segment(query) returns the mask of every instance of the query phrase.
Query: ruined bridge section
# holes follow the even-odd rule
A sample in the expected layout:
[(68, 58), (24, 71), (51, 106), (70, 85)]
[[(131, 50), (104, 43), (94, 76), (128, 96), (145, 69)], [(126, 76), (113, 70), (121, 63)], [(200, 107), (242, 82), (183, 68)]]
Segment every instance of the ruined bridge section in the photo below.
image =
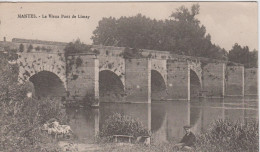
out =
[[(199, 95), (205, 94), (208, 97), (213, 97), (222, 98), (225, 96), (243, 96), (245, 91), (244, 86), (244, 81), (251, 81), (252, 77), (256, 75), (251, 71), (246, 76), (251, 77), (245, 79), (244, 68), (242, 65), (230, 65), (226, 62), (209, 59), (177, 55), (171, 54), (167, 52), (141, 49), (141, 57), (128, 59), (123, 57), (125, 48), (120, 47), (98, 46), (92, 46), (92, 52), (64, 56), (64, 50), (66, 43), (32, 40), (14, 39), (13, 42), (0, 42), (0, 46), (4, 47), (10, 44), (18, 50), (19, 57), (17, 61), (20, 67), (18, 81), (21, 83), (28, 81), (32, 82), (38, 93), (48, 91), (45, 95), (52, 92), (69, 100), (85, 100), (88, 95), (96, 98), (109, 97), (114, 101), (117, 99), (121, 101), (125, 100), (131, 102), (144, 102), (149, 103), (153, 100), (191, 100)], [(257, 87), (246, 86), (246, 91), (251, 90), (255, 91)], [(56, 91), (61, 89), (63, 86), (63, 91)]]

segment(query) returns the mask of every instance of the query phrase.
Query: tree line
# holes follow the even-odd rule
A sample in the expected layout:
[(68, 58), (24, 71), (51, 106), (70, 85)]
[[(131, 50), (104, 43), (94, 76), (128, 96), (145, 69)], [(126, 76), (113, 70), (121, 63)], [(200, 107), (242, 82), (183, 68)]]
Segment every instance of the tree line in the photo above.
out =
[(206, 27), (200, 23), (200, 21), (195, 17), (199, 14), (200, 8), (199, 4), (195, 4), (191, 6), (190, 10), (183, 5), (169, 16), (169, 19), (161, 20), (151, 19), (141, 14), (137, 14), (136, 16), (128, 17), (123, 16), (117, 19), (113, 17), (103, 18), (93, 32), (92, 40), (94, 45), (102, 45), (133, 48), (157, 50), (164, 51), (168, 51), (171, 53), (191, 56), (204, 57), (222, 60), (228, 60), (232, 62), (241, 63), (245, 65), (245, 67), (257, 67), (257, 50), (251, 51), (250, 52), (248, 46), (242, 47), (236, 43), (229, 52), (223, 48), (211, 42), (211, 35), (206, 33)]

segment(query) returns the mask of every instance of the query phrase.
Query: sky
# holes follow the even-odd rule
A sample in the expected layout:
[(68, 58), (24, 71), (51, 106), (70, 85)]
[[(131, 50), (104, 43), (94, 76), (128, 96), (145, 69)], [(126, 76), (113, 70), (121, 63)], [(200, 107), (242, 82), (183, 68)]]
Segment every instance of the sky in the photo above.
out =
[[(0, 40), (2, 40), (5, 36), (8, 42), (13, 38), (19, 38), (45, 40), (51, 41), (70, 42), (78, 38), (83, 42), (90, 45), (92, 42), (91, 37), (93, 32), (98, 25), (98, 22), (104, 17), (110, 17), (110, 16), (118, 18), (122, 16), (134, 16), (139, 13), (153, 19), (169, 19), (169, 16), (178, 8), (183, 5), (190, 8), (192, 4), (198, 3), (200, 6), (200, 13), (197, 17), (206, 28), (207, 32), (211, 35), (212, 42), (229, 51), (235, 43), (237, 43), (242, 46), (249, 46), (249, 50), (258, 49), (258, 7), (256, 2), (138, 2), (126, 3), (128, 2), (115, 3), (109, 2), (111, 3), (0, 3)], [(42, 18), (42, 16), (47, 16), (50, 14), (61, 16), (62, 15), (69, 15), (71, 18)], [(35, 14), (37, 18), (18, 18), (18, 14)], [(72, 18), (72, 15), (76, 15), (91, 16), (88, 18)]]

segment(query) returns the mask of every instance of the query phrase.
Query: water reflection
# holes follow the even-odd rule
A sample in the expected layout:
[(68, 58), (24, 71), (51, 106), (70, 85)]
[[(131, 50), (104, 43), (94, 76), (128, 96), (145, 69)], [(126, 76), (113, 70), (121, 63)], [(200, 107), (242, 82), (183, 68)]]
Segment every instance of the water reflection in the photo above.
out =
[(99, 113), (99, 109), (81, 109), (71, 108), (66, 111), (70, 121), (69, 122), (69, 126), (70, 124), (71, 128), (75, 134), (81, 142), (92, 143), (95, 141), (95, 137), (97, 134), (99, 130), (99, 123), (100, 123), (99, 119), (100, 115)]
[(238, 121), (245, 122), (252, 119), (257, 120), (258, 116), (257, 97), (247, 97), (243, 98), (239, 98), (211, 99), (201, 99), (193, 100), (190, 102), (183, 101), (159, 102), (152, 102), (152, 104), (147, 104), (111, 103), (102, 103), (99, 109), (72, 109), (74, 108), (67, 109), (67, 114), (69, 115), (71, 128), (81, 141), (89, 143), (94, 142), (95, 136), (97, 134), (107, 118), (109, 116), (116, 112), (131, 116), (141, 121), (153, 134), (155, 142), (166, 142), (175, 139), (181, 138), (184, 134), (183, 125), (191, 125), (193, 133), (198, 133), (208, 128), (213, 121), (217, 119), (229, 119), (233, 121)]

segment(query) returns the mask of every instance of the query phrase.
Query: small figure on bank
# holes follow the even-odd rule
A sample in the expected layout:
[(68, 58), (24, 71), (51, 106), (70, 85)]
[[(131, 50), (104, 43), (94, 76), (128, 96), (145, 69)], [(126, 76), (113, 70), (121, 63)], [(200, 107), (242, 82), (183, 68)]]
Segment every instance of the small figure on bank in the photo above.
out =
[(174, 148), (178, 148), (180, 150), (186, 150), (191, 151), (189, 150), (194, 150), (195, 146), (196, 137), (195, 136), (191, 131), (191, 129), (190, 131), (191, 126), (184, 126), (184, 131), (185, 129), (186, 133), (180, 142), (181, 143), (176, 144), (174, 147)]

